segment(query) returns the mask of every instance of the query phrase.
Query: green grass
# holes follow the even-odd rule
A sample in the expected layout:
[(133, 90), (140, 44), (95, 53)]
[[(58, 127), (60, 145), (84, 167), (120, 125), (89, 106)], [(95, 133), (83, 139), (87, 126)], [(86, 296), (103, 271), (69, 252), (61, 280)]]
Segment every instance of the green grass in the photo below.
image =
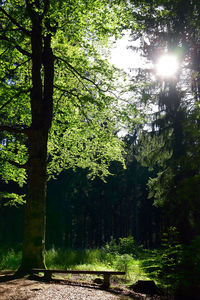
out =
[[(58, 269), (67, 269), (92, 270), (113, 270), (126, 271), (126, 276), (122, 278), (127, 284), (132, 283), (140, 279), (148, 279), (150, 278), (143, 268), (141, 264), (141, 258), (139, 259), (133, 258), (133, 256), (129, 254), (124, 254), (110, 253), (105, 251), (105, 249), (97, 249), (75, 250), (68, 249), (64, 250), (58, 249), (51, 249), (46, 252), (46, 264), (49, 269), (57, 268)], [(20, 265), (22, 253), (19, 247), (11, 248), (1, 247), (0, 250), (0, 270), (16, 270)], [(121, 276), (116, 278), (116, 280), (120, 280)]]
[[(185, 290), (187, 291), (189, 283), (190, 285), (193, 281), (194, 273), (197, 281), (196, 286), (200, 289), (198, 280), (199, 276), (199, 260), (200, 238), (196, 243), (199, 245), (192, 245), (183, 252), (179, 253), (184, 263), (183, 265), (184, 269), (180, 269), (175, 260), (174, 262), (174, 254), (178, 253), (176, 249), (169, 247), (165, 250), (147, 250), (134, 244), (130, 238), (126, 239), (121, 239), (119, 245), (113, 240), (102, 248), (98, 249), (73, 250), (71, 249), (51, 249), (46, 252), (46, 264), (49, 269), (67, 269), (90, 270), (103, 270), (126, 271), (126, 276), (113, 276), (113, 279), (117, 282), (129, 285), (139, 280), (154, 280), (157, 285), (168, 292), (173, 293), (180, 282), (185, 284)], [(22, 244), (17, 247), (0, 247), (0, 270), (17, 270), (20, 265), (22, 253), (21, 252)], [(191, 251), (194, 247), (193, 256), (193, 261), (191, 261)], [(185, 275), (191, 274), (192, 271), (191, 280)]]
[(73, 250), (69, 249), (63, 250), (59, 249), (55, 250), (56, 249), (51, 249), (46, 252), (46, 264), (48, 268), (59, 268), (64, 269), (66, 268), (73, 267), (84, 264), (92, 265), (96, 265), (101, 264), (102, 259), (101, 254), (102, 256), (101, 250), (97, 249), (91, 250)]
[[(134, 259), (131, 255), (127, 254), (120, 255), (115, 253), (106, 253), (104, 249), (72, 250), (59, 250), (51, 249), (46, 252), (46, 263), (48, 268), (63, 269), (69, 268), (73, 269), (84, 270), (103, 270), (126, 271), (126, 276), (122, 278), (127, 284), (132, 283), (138, 280), (146, 280), (151, 278), (144, 271), (141, 267), (140, 259)], [(116, 280), (121, 280), (120, 277), (116, 277)]]
[(0, 270), (16, 270), (20, 265), (21, 261), (22, 253), (18, 245), (18, 247), (11, 248), (9, 247), (0, 247)]

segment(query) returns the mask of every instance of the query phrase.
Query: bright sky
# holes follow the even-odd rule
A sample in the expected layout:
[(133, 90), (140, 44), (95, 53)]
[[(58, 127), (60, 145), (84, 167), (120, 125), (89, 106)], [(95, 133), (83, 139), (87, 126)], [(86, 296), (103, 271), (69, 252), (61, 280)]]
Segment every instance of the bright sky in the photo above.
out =
[(140, 41), (130, 41), (130, 39), (126, 33), (121, 39), (116, 41), (115, 45), (111, 51), (111, 57), (110, 62), (116, 66), (117, 67), (125, 70), (126, 72), (130, 68), (142, 68), (143, 65), (144, 67), (144, 61), (142, 61), (140, 54), (136, 52), (131, 49), (127, 49), (128, 46), (139, 46)]
[(173, 76), (174, 75), (175, 75), (178, 70), (179, 66), (177, 57), (173, 55), (167, 54), (163, 55), (158, 59), (156, 66), (155, 65), (157, 75), (160, 76), (168, 78)]
[[(128, 34), (127, 32), (121, 39), (116, 41), (115, 45), (111, 51), (111, 57), (109, 61), (117, 67), (124, 70), (128, 73), (130, 73), (130, 69), (144, 68), (148, 68), (152, 69), (154, 68), (156, 75), (156, 77), (152, 74), (152, 80), (156, 80), (157, 75), (159, 78), (166, 79), (174, 76), (178, 70), (179, 67), (177, 57), (173, 55), (168, 54), (164, 54), (159, 57), (158, 60), (154, 66), (145, 58), (141, 56), (140, 52), (132, 49), (126, 49), (130, 46), (139, 47), (140, 43), (140, 40), (132, 41)], [(150, 104), (149, 109), (150, 113), (158, 111), (158, 106), (154, 104)], [(127, 131), (121, 130), (118, 135), (122, 136), (126, 134)], [(149, 127), (147, 124), (144, 128), (148, 131)], [(129, 75), (134, 76), (134, 73)]]
[(122, 69), (127, 72), (129, 72), (131, 68), (155, 68), (156, 75), (160, 76), (164, 78), (171, 77), (177, 73), (179, 66), (178, 62), (177, 57), (171, 54), (164, 53), (158, 60), (155, 66), (154, 66), (143, 57), (140, 55), (139, 51), (133, 50), (127, 47), (130, 46), (139, 47), (140, 43), (140, 40), (133, 41), (132, 42), (127, 32), (121, 39), (116, 41), (115, 45), (111, 51), (111, 57), (110, 62), (117, 67)]

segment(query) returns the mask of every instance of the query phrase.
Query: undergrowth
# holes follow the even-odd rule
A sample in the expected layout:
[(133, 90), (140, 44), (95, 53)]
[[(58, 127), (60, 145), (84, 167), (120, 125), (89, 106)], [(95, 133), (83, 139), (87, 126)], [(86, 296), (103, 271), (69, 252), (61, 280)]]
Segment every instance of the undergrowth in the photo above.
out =
[[(200, 271), (199, 267), (200, 263), (200, 236), (196, 236), (190, 245), (181, 245), (178, 239), (176, 228), (170, 228), (168, 232), (163, 235), (163, 244), (161, 249), (153, 250), (148, 250), (136, 245), (132, 237), (122, 238), (117, 242), (113, 239), (103, 247), (98, 249), (73, 250), (71, 249), (51, 249), (46, 251), (46, 264), (49, 269), (68, 269), (91, 270), (103, 270), (126, 271), (126, 276), (120, 278), (116, 277), (115, 280), (120, 280), (128, 284), (141, 280), (147, 280), (151, 279), (155, 281), (157, 285), (167, 290), (173, 294), (181, 295), (181, 297), (191, 295), (191, 290), (195, 295), (200, 293)], [(17, 270), (20, 265), (22, 253), (21, 250), (21, 245), (14, 247), (0, 247), (0, 270)]]
[[(134, 241), (131, 237), (124, 239), (120, 239), (118, 245), (115, 240), (110, 240), (112, 241), (103, 247), (98, 249), (72, 250), (74, 249), (55, 249), (53, 248), (46, 251), (46, 262), (47, 268), (52, 269), (65, 269), (94, 270), (111, 270), (126, 271), (126, 276), (122, 279), (127, 282), (132, 282), (141, 279), (145, 279), (149, 278), (144, 271), (140, 266), (140, 260), (143, 252), (142, 248), (136, 248)], [(21, 245), (20, 246), (11, 248), (9, 247), (0, 247), (0, 269), (15, 270), (19, 268), (22, 256)]]

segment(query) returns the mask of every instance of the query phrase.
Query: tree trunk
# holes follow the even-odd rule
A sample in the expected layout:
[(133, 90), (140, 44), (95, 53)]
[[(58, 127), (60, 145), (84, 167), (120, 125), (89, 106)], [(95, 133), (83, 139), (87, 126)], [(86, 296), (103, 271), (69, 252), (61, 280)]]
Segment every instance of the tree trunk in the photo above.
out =
[(24, 237), (22, 259), (22, 264), (18, 272), (25, 273), (31, 268), (45, 268), (45, 258), (44, 254), (45, 250), (46, 200), (46, 194), (47, 176), (46, 172), (47, 160), (47, 146), (49, 129), (51, 129), (53, 109), (53, 91), (54, 69), (54, 59), (51, 47), (51, 32), (45, 36), (42, 35), (42, 19), (30, 11), (32, 26), (31, 38), (32, 52), (32, 79), (31, 102), (32, 123), (27, 135), (28, 135), (28, 145), (29, 157), (27, 170), (28, 178), (28, 192), (25, 212)]
[(26, 206), (25, 213), (24, 235), (23, 250), (21, 270), (25, 271), (31, 268), (45, 268), (44, 254), (45, 248), (45, 239), (46, 203), (46, 180), (47, 182), (46, 169), (47, 145), (47, 137), (45, 137), (43, 132), (37, 131), (30, 137), (30, 149), (31, 149), (29, 165), (27, 173), (28, 173), (28, 193)]

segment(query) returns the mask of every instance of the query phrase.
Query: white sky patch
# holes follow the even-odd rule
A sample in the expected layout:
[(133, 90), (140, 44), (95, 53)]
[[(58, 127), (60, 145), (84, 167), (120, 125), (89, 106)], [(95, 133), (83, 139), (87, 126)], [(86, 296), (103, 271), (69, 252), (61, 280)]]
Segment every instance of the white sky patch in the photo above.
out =
[[(140, 45), (142, 41), (141, 39), (135, 40), (137, 41), (132, 41), (130, 37), (129, 32), (125, 32), (124, 36), (120, 39), (115, 42), (112, 49), (111, 48), (109, 62), (114, 65), (118, 68), (123, 70), (124, 71), (129, 74), (130, 78), (135, 76), (137, 73), (137, 69), (148, 69), (153, 71), (154, 67), (152, 63), (148, 59), (141, 55), (141, 51), (139, 49)], [(149, 107), (149, 112), (154, 112), (158, 111), (158, 106), (153, 104), (152, 103)], [(118, 136), (121, 137), (125, 136), (127, 134), (127, 130), (123, 129), (122, 129), (118, 132)], [(134, 100), (135, 96), (130, 92), (131, 93), (127, 93), (127, 99), (131, 99), (131, 97), (134, 103)], [(144, 127), (145, 130), (150, 130), (150, 128), (148, 124), (147, 123)], [(127, 47), (131, 46), (135, 48), (135, 50)], [(144, 42), (148, 42), (148, 40), (146, 41)], [(136, 72), (134, 72), (134, 68), (135, 70)]]
[(113, 47), (111, 51), (111, 55), (110, 62), (116, 66), (117, 67), (124, 70), (125, 71), (129, 71), (129, 69), (134, 68), (140, 68), (144, 67), (144, 60), (141, 56), (139, 52), (133, 51), (132, 49), (128, 49), (128, 45), (129, 46), (139, 47), (140, 43), (140, 40), (132, 41), (129, 40), (129, 36), (128, 34), (124, 34), (124, 35), (121, 39), (117, 40)]
[[(133, 41), (132, 42), (130, 37), (129, 32), (124, 32), (124, 34), (122, 38), (118, 40), (111, 40), (113, 43), (112, 49), (110, 50), (110, 54), (109, 61), (111, 64), (127, 73), (128, 77), (125, 83), (123, 77), (119, 78), (118, 79), (120, 84), (124, 82), (125, 85), (129, 84), (129, 80), (134, 76), (134, 72), (131, 72), (135, 69), (143, 68), (144, 64), (144, 60), (137, 49), (134, 50), (127, 47), (131, 46), (135, 47), (139, 49), (140, 44), (140, 40)], [(134, 98), (135, 98), (132, 93), (133, 92), (126, 92), (123, 96), (127, 101), (134, 102)], [(124, 128), (120, 128), (120, 124), (119, 126), (118, 137), (123, 137), (128, 133), (128, 129)], [(123, 105), (125, 103), (121, 100), (119, 100), (119, 105)]]

